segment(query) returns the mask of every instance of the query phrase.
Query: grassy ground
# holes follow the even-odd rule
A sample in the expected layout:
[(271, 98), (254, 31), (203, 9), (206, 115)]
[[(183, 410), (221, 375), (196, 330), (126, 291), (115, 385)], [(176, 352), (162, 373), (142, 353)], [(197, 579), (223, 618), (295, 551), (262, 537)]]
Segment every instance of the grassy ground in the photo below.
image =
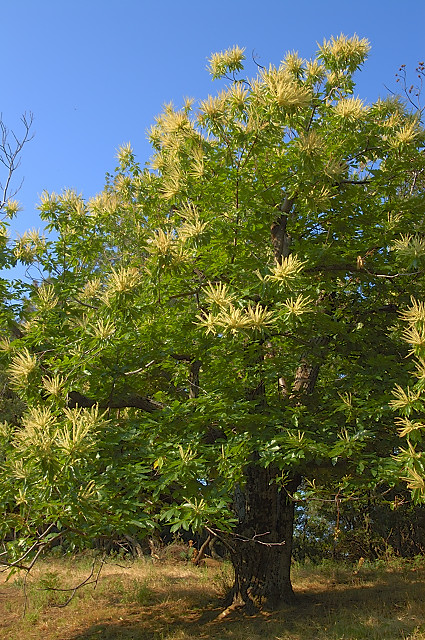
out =
[(168, 561), (154, 565), (148, 560), (139, 560), (133, 563), (110, 560), (104, 567), (97, 581), (78, 590), (70, 603), (64, 608), (58, 607), (69, 597), (70, 593), (50, 589), (76, 585), (90, 575), (92, 559), (84, 558), (47, 559), (38, 565), (24, 587), (24, 576), (14, 576), (6, 583), (4, 573), (0, 578), (0, 640), (287, 640), (425, 640), (425, 559), (410, 563), (364, 564), (357, 573), (352, 568), (331, 566), (294, 568), (293, 579), (298, 604), (275, 613), (264, 613), (245, 618), (236, 612), (220, 619), (220, 598), (231, 581), (231, 568), (226, 565), (197, 568), (184, 562)]

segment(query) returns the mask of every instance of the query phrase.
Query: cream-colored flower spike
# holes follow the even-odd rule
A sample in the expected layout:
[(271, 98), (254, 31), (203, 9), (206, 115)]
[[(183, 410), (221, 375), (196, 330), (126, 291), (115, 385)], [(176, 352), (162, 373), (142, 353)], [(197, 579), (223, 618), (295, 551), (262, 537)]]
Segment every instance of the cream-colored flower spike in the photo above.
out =
[[(308, 204), (312, 211), (322, 211), (329, 207), (331, 201), (335, 195), (331, 190), (323, 185), (314, 185), (306, 195), (308, 199)], [(325, 170), (326, 173), (326, 167)]]
[(168, 232), (165, 232), (160, 228), (153, 236), (150, 240), (148, 251), (153, 254), (156, 254), (162, 256), (166, 256), (173, 252), (175, 247), (175, 240), (172, 234)]
[(210, 96), (205, 100), (200, 102), (200, 110), (201, 114), (200, 119), (202, 122), (202, 116), (205, 116), (211, 119), (215, 119), (223, 115), (225, 111), (226, 102), (226, 98), (227, 94), (223, 91), (216, 96)]
[(60, 197), (57, 193), (53, 192), (49, 193), (47, 190), (43, 191), (40, 197), (42, 207), (44, 205), (55, 205), (59, 201)]
[(395, 399), (389, 402), (389, 405), (396, 410), (404, 410), (410, 407), (412, 403), (419, 399), (420, 395), (421, 395), (420, 391), (415, 391), (408, 387), (406, 391), (399, 385), (397, 383), (392, 393)]
[[(342, 160), (331, 156), (326, 164), (324, 169), (326, 176), (332, 179), (336, 179), (342, 175), (346, 171), (347, 167), (346, 163)], [(323, 187), (322, 186), (322, 190), (325, 189), (329, 194), (329, 190)]]
[(287, 54), (282, 62), (285, 69), (292, 75), (296, 77), (301, 76), (304, 70), (304, 61), (299, 55), (297, 51), (293, 51), (288, 53)]
[(92, 410), (78, 410), (73, 412), (68, 410), (67, 409), (66, 414), (71, 424), (66, 426), (57, 431), (57, 443), (66, 453), (71, 454), (77, 447), (81, 449), (81, 444), (90, 432), (93, 432), (93, 428), (96, 424), (97, 426), (98, 414), (93, 417)]
[(235, 46), (223, 52), (214, 53), (209, 60), (209, 70), (213, 78), (219, 78), (229, 72), (234, 72), (243, 69), (243, 60), (245, 59), (244, 50), (246, 49)]
[(409, 355), (415, 355), (416, 349), (425, 346), (425, 326), (422, 325), (419, 329), (416, 325), (413, 325), (408, 328), (404, 330), (402, 336), (403, 340), (412, 346), (412, 348), (409, 352)]
[(58, 304), (58, 299), (54, 292), (54, 289), (53, 285), (44, 283), (38, 288), (37, 292), (37, 296), (39, 301), (37, 305), (39, 309), (43, 311), (47, 311), (52, 309)]
[(425, 429), (425, 423), (415, 420), (411, 421), (407, 416), (402, 418), (396, 418), (395, 421), (399, 428), (398, 430), (398, 434), (400, 437), (404, 437), (416, 430), (420, 430)]
[(31, 409), (24, 415), (23, 420), (24, 428), (17, 433), (17, 440), (25, 446), (30, 446), (38, 448), (41, 452), (46, 453), (50, 451), (52, 447), (56, 433), (55, 427), (56, 419), (48, 407), (36, 407)]
[(227, 307), (231, 306), (235, 298), (233, 294), (230, 293), (227, 284), (220, 283), (216, 285), (209, 283), (207, 288), (204, 288), (203, 291), (206, 296), (206, 300), (211, 304), (215, 304), (221, 307)]
[(47, 429), (55, 423), (56, 418), (48, 407), (34, 407), (24, 416), (23, 421), (25, 427), (32, 426), (43, 430)]
[(120, 205), (121, 200), (118, 194), (114, 193), (103, 192), (98, 194), (90, 199), (87, 204), (88, 210), (91, 215), (95, 216), (101, 214), (105, 212), (112, 213), (116, 212)]
[(319, 133), (312, 129), (311, 131), (300, 135), (296, 141), (301, 151), (310, 156), (315, 156), (319, 154), (323, 150), (324, 146), (324, 142), (322, 138)]
[(42, 385), (49, 395), (56, 396), (60, 396), (63, 388), (64, 383), (64, 379), (59, 375), (51, 377), (46, 377), (48, 376), (42, 378)]
[(105, 418), (106, 412), (101, 414), (97, 405), (90, 408), (65, 408), (64, 411), (66, 418), (70, 421), (72, 425), (77, 427), (80, 422), (86, 425), (91, 429), (96, 429), (102, 426), (109, 421)]
[(121, 165), (127, 165), (132, 158), (134, 152), (129, 141), (128, 143), (124, 144), (119, 147), (117, 151), (116, 156)]
[(296, 80), (289, 70), (283, 66), (277, 68), (270, 64), (269, 69), (261, 72), (260, 77), (272, 96), (280, 107), (290, 110), (302, 108), (310, 104), (311, 98), (311, 89), (306, 85), (302, 84)]
[(163, 173), (167, 165), (167, 159), (163, 152), (158, 152), (153, 158), (151, 162), (151, 166), (154, 171), (159, 171), (157, 172)]
[(0, 338), (0, 351), (2, 351), (6, 353), (10, 352), (12, 348), (12, 344), (11, 340), (7, 337), (4, 337)]
[(99, 318), (94, 324), (90, 324), (88, 328), (90, 332), (98, 339), (105, 340), (112, 336), (115, 332), (116, 328), (113, 322), (109, 318), (105, 320), (103, 318)]
[(96, 484), (94, 480), (90, 480), (85, 486), (80, 485), (78, 493), (79, 497), (78, 499), (82, 501), (88, 500), (91, 497), (96, 495)]
[(311, 306), (312, 300), (308, 297), (303, 297), (300, 293), (296, 299), (292, 298), (286, 299), (283, 305), (289, 314), (296, 316), (300, 316), (304, 314), (313, 311)]
[(203, 312), (195, 317), (199, 320), (198, 324), (206, 329), (206, 334), (212, 333), (214, 336), (217, 332), (216, 323), (217, 318), (210, 313)]
[(18, 212), (22, 210), (22, 208), (18, 200), (8, 200), (5, 207), (6, 211), (7, 214), (11, 217), (15, 216)]
[(122, 267), (115, 270), (113, 269), (108, 281), (108, 292), (109, 294), (129, 292), (137, 286), (140, 282), (140, 274), (138, 269), (134, 267)]
[(75, 211), (77, 215), (81, 218), (84, 218), (87, 214), (89, 210), (85, 202), (81, 200), (75, 204)]
[[(89, 325), (89, 318), (87, 314), (83, 313), (83, 314), (73, 318), (69, 320), (69, 325), (72, 327), (77, 327), (83, 331), (84, 333), (86, 332)], [(105, 300), (107, 303), (108, 299), (107, 295), (105, 295), (105, 296)], [(70, 353), (72, 351), (71, 347), (70, 349)]]
[(192, 133), (193, 127), (187, 115), (184, 111), (174, 111), (165, 114), (162, 119), (162, 130), (166, 135), (170, 135), (182, 133)]
[(100, 278), (95, 277), (88, 281), (85, 285), (83, 290), (81, 294), (80, 294), (83, 299), (88, 299), (97, 296), (100, 292), (102, 286)]
[(335, 106), (334, 112), (338, 116), (349, 121), (354, 121), (359, 119), (364, 116), (368, 112), (368, 108), (364, 106), (364, 102), (359, 98), (349, 97), (340, 100)]
[[(408, 488), (412, 490), (419, 490), (424, 497), (425, 493), (425, 478), (417, 471), (413, 468), (409, 468), (406, 470), (408, 475), (400, 479), (407, 482)], [(419, 452), (419, 455), (415, 450), (415, 457), (421, 457)], [(412, 453), (410, 450), (409, 454), (412, 458)], [(405, 452), (402, 448), (401, 452)]]
[(197, 209), (195, 205), (191, 202), (187, 202), (182, 204), (179, 209), (175, 212), (179, 217), (186, 221), (193, 221), (199, 218), (199, 214)]
[(77, 207), (78, 203), (82, 201), (82, 195), (77, 193), (74, 189), (65, 189), (60, 196), (60, 201), (64, 204), (68, 206), (72, 206)]
[(395, 241), (392, 246), (392, 249), (400, 254), (400, 255), (405, 256), (408, 258), (425, 256), (425, 240), (417, 235), (413, 236), (409, 234), (401, 235), (400, 239)]
[(17, 258), (24, 262), (32, 262), (40, 251), (44, 250), (46, 244), (45, 237), (41, 235), (39, 231), (35, 229), (32, 229), (24, 232), (22, 236), (18, 238), (14, 248), (14, 253)]
[(225, 311), (224, 307), (216, 319), (216, 324), (222, 327), (225, 332), (229, 332), (235, 334), (241, 330), (249, 328), (252, 326), (252, 322), (248, 315), (243, 310), (236, 308), (231, 304)]
[(178, 231), (180, 240), (184, 242), (189, 239), (194, 238), (200, 237), (203, 233), (207, 226), (207, 222), (201, 222), (199, 218), (191, 221), (184, 222), (181, 226)]
[(290, 254), (288, 257), (283, 259), (281, 264), (276, 264), (273, 269), (271, 274), (267, 275), (265, 279), (281, 282), (289, 281), (297, 277), (301, 272), (306, 262), (298, 259), (296, 255)]
[(246, 310), (246, 314), (249, 320), (249, 328), (260, 330), (275, 323), (275, 314), (272, 312), (267, 310), (267, 307), (264, 307), (258, 303), (257, 303), (254, 309), (250, 304)]
[(318, 60), (314, 59), (315, 60), (310, 60), (306, 62), (305, 66), (306, 74), (306, 81), (312, 84), (314, 83), (323, 81), (326, 72), (324, 66)]
[(199, 237), (204, 231), (207, 226), (207, 222), (201, 222), (198, 212), (195, 206), (189, 203), (181, 207), (181, 208), (177, 213), (184, 221), (178, 230), (179, 239), (185, 242), (187, 239)]
[[(31, 476), (31, 468), (27, 465), (25, 460), (18, 459), (10, 462), (10, 471), (11, 477), (21, 480), (29, 479)], [(16, 504), (19, 504), (23, 502), (26, 502), (22, 488), (20, 486), (19, 491), (19, 496), (15, 496)]]
[(410, 323), (421, 322), (425, 322), (425, 302), (422, 302), (411, 297), (410, 302), (410, 307), (404, 311), (400, 312), (400, 317)]
[(9, 438), (10, 436), (13, 432), (13, 428), (6, 422), (0, 422), (0, 437), (2, 438), (4, 437)]
[(132, 178), (128, 175), (118, 174), (115, 179), (114, 182), (114, 186), (116, 190), (120, 195), (121, 196), (126, 193), (131, 186), (132, 182)]
[(416, 120), (402, 127), (395, 133), (394, 137), (390, 140), (390, 144), (394, 147), (399, 147), (402, 145), (411, 143), (415, 140), (419, 133)]
[(350, 412), (353, 408), (353, 402), (352, 393), (348, 392), (344, 393), (339, 393), (338, 391), (338, 396), (339, 396), (343, 404)]
[(240, 83), (236, 83), (230, 88), (228, 96), (230, 101), (232, 105), (238, 108), (243, 109), (246, 105), (246, 101), (249, 94), (247, 89)]
[[(331, 71), (326, 74), (327, 86), (328, 84), (329, 89), (338, 88), (344, 83), (345, 79), (345, 74), (340, 71)], [(334, 96), (333, 91), (329, 92), (329, 96), (326, 101), (328, 104), (332, 104)]]
[(164, 172), (163, 177), (163, 182), (161, 187), (162, 197), (168, 200), (170, 200), (177, 196), (183, 185), (185, 180), (185, 177), (181, 169), (178, 165), (174, 164), (169, 165), (165, 161), (163, 168)]
[(28, 381), (29, 376), (37, 367), (37, 361), (35, 356), (29, 353), (28, 349), (24, 348), (21, 352), (17, 353), (13, 358), (8, 370), (12, 386), (19, 388), (25, 387)]
[(419, 357), (416, 361), (416, 367), (414, 373), (413, 371), (413, 375), (417, 378), (421, 380), (425, 380), (425, 361), (423, 358)]
[(290, 110), (303, 108), (309, 104), (311, 100), (311, 94), (308, 88), (295, 82), (289, 74), (287, 70), (281, 69), (278, 70), (270, 65), (269, 71), (262, 72), (262, 78), (265, 84), (278, 105), (284, 109)]
[(366, 38), (361, 39), (356, 35), (349, 37), (342, 34), (337, 37), (333, 37), (329, 40), (324, 40), (323, 44), (319, 48), (319, 58), (326, 60), (330, 59), (342, 67), (347, 67), (353, 72), (360, 63), (364, 61), (371, 47), (369, 42)]

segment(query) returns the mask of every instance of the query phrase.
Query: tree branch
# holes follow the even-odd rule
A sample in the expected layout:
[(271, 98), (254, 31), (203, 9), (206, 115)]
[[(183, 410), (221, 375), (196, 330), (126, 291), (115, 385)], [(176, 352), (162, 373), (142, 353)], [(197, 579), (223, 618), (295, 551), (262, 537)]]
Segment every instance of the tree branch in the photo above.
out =
[(93, 399), (86, 396), (77, 391), (72, 391), (68, 394), (69, 400), (68, 404), (70, 408), (74, 408), (78, 407), (85, 408), (90, 408), (96, 405), (103, 409), (137, 408), (150, 413), (163, 409), (164, 405), (146, 396), (141, 396), (137, 394), (125, 394), (118, 398), (111, 398), (105, 401)]
[[(10, 195), (9, 191), (13, 174), (19, 166), (21, 161), (19, 156), (25, 144), (32, 139), (33, 135), (29, 135), (33, 122), (33, 115), (30, 111), (28, 115), (24, 113), (21, 119), (24, 126), (24, 133), (21, 139), (16, 136), (14, 132), (9, 130), (5, 125), (0, 114), (0, 130), (1, 134), (0, 145), (0, 162), (6, 169), (6, 177), (4, 183), (0, 181), (0, 211), (4, 208), (7, 203), (19, 190), (23, 183)], [(10, 135), (13, 137), (14, 143), (9, 143)]]
[(280, 209), (282, 215), (271, 226), (271, 237), (274, 250), (274, 256), (277, 263), (281, 264), (283, 259), (288, 257), (290, 252), (291, 237), (287, 232), (287, 225), (288, 215), (290, 212), (294, 203), (294, 199), (285, 197)]

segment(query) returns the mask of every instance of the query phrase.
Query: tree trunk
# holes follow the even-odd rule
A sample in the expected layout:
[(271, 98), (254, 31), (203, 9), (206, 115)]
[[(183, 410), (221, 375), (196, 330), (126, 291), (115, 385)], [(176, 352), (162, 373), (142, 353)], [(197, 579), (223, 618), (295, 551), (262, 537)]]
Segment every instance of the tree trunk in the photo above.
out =
[(235, 493), (235, 509), (240, 523), (230, 541), (231, 557), (235, 573), (235, 581), (229, 596), (229, 604), (245, 606), (248, 611), (260, 607), (275, 609), (281, 604), (293, 602), (294, 598), (290, 577), (294, 513), (294, 503), (290, 496), (300, 483), (300, 477), (291, 477), (284, 488), (280, 488), (274, 481), (277, 469), (259, 467), (254, 462), (249, 464), (245, 472), (246, 484), (243, 492), (237, 487)]
[[(258, 465), (258, 456), (254, 454), (252, 462), (245, 469), (245, 485), (243, 491), (237, 486), (235, 490), (234, 506), (239, 522), (234, 535), (229, 536), (229, 548), (236, 579), (229, 595), (229, 605), (242, 605), (251, 610), (261, 607), (275, 609), (281, 604), (293, 602), (294, 596), (290, 576), (293, 537), (294, 503), (291, 496), (301, 482), (301, 476), (292, 474), (283, 488), (274, 481), (281, 473), (271, 465), (266, 469)], [(290, 255), (291, 239), (287, 229), (288, 217), (294, 204), (294, 199), (286, 197), (280, 207), (280, 216), (271, 224), (271, 239), (276, 263), (280, 264)], [(308, 394), (313, 390), (319, 370), (319, 366), (310, 366), (306, 359), (299, 367), (295, 377), (295, 391), (299, 394)], [(266, 405), (265, 383), (260, 374), (260, 380), (254, 388), (248, 389), (247, 398), (255, 401), (257, 410), (264, 409)], [(259, 342), (255, 362), (261, 365), (265, 356), (262, 342)], [(285, 380), (280, 379), (279, 384), (286, 396), (288, 392)]]

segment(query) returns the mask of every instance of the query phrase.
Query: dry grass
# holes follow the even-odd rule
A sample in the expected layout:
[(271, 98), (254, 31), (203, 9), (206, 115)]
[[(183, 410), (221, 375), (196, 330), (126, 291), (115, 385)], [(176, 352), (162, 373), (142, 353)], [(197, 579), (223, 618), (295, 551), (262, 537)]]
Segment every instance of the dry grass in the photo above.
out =
[(49, 559), (39, 564), (27, 582), (27, 606), (24, 614), (23, 575), (6, 582), (3, 574), (0, 583), (0, 640), (303, 640), (425, 640), (425, 559), (414, 564), (392, 564), (382, 567), (364, 565), (357, 574), (350, 568), (321, 567), (317, 568), (294, 568), (294, 585), (298, 598), (297, 604), (274, 613), (263, 613), (248, 618), (234, 613), (218, 621), (220, 598), (231, 581), (230, 566), (197, 568), (184, 562), (169, 561), (156, 565), (147, 560), (139, 560), (125, 567), (111, 561), (105, 565), (95, 588), (93, 584), (80, 589), (66, 608), (57, 607), (70, 595), (45, 588), (73, 586), (90, 574), (91, 560), (81, 558)]

